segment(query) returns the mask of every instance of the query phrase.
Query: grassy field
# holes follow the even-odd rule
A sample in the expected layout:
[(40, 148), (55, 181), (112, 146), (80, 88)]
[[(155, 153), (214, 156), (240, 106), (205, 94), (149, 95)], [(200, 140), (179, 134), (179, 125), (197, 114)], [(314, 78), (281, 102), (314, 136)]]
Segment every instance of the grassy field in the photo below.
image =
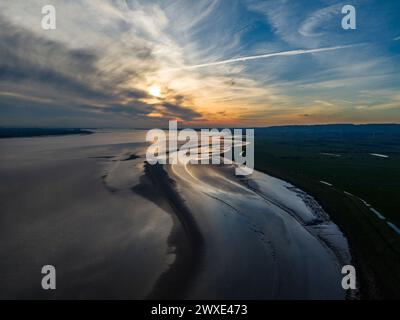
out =
[[(367, 298), (400, 298), (400, 235), (387, 225), (388, 220), (400, 227), (400, 125), (368, 125), (362, 126), (340, 125), (330, 126), (309, 126), (265, 128), (256, 130), (255, 164), (256, 169), (291, 182), (315, 197), (341, 228), (349, 239), (358, 274), (362, 297)], [(383, 215), (387, 220), (380, 220), (359, 198), (364, 199)], [(372, 156), (371, 153), (386, 155), (387, 158)], [(329, 182), (332, 186), (321, 183), (321, 181)]]

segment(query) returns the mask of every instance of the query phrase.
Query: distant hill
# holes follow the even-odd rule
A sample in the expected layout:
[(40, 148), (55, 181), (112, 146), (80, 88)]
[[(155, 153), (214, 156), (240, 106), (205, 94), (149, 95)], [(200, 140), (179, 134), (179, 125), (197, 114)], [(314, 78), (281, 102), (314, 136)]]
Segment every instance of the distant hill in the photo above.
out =
[(322, 132), (329, 133), (327, 132), (338, 133), (364, 133), (379, 132), (390, 133), (400, 133), (400, 124), (340, 124), (328, 124), (326, 125), (297, 125), (277, 126), (258, 128), (256, 128), (257, 131), (282, 132), (294, 132), (311, 133)]
[(88, 130), (75, 128), (0, 128), (0, 138), (28, 137), (47, 136), (60, 135), (83, 134), (91, 134), (92, 132)]

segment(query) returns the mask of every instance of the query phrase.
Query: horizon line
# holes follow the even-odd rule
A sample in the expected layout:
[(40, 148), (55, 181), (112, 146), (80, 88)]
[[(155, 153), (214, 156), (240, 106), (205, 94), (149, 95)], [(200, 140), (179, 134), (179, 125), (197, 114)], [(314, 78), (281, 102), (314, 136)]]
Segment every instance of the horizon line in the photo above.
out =
[[(336, 126), (341, 125), (354, 126), (377, 125), (400, 125), (400, 122), (385, 122), (381, 123), (377, 122), (363, 123), (351, 123), (340, 122), (336, 123), (326, 123), (304, 124), (283, 124), (260, 126), (245, 126), (241, 127), (239, 126), (231, 127), (227, 126), (211, 127), (184, 127), (178, 128), (178, 130), (185, 129), (207, 129), (216, 128), (249, 129), (260, 129), (264, 128), (287, 127), (295, 127), (306, 126), (310, 127), (315, 126)], [(41, 127), (35, 126), (16, 126), (12, 127), (4, 126), (0, 126), (0, 130), (3, 129), (63, 129), (70, 130), (74, 129), (89, 130), (101, 129), (128, 130), (140, 130), (163, 129), (167, 129), (169, 128), (164, 126), (160, 127), (147, 127), (143, 128), (133, 127), (88, 127), (84, 126), (80, 127), (74, 126), (70, 127), (48, 126)]]

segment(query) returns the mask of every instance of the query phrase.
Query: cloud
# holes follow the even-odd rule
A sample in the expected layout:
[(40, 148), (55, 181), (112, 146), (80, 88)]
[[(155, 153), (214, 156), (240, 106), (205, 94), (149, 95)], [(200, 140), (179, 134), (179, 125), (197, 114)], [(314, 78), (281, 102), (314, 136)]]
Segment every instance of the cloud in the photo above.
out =
[[(358, 95), (359, 91), (387, 88), (389, 92), (398, 91), (398, 76), (400, 69), (395, 45), (390, 47), (375, 35), (387, 34), (390, 39), (398, 39), (399, 29), (394, 27), (398, 12), (394, 3), (384, 4), (371, 0), (369, 6), (377, 10), (357, 10), (358, 32), (344, 32), (340, 27), (340, 15), (336, 18), (338, 4), (331, 0), (302, 2), (279, 0), (261, 1), (255, 0), (233, 1), (205, 0), (154, 0), (52, 1), (57, 11), (57, 30), (45, 31), (40, 28), (40, 9), (45, 0), (16, 1), (0, 3), (2, 29), (0, 31), (0, 125), (12, 125), (33, 121), (60, 126), (68, 124), (145, 127), (162, 126), (169, 119), (178, 119), (194, 125), (205, 126), (209, 124), (248, 125), (283, 121), (287, 123), (303, 114), (309, 114), (313, 122), (341, 112), (352, 112), (351, 105), (365, 102)], [(314, 101), (332, 102), (330, 115), (323, 113), (322, 104)], [(151, 85), (160, 88), (160, 97), (151, 96), (148, 92)], [(358, 46), (354, 43), (377, 43), (373, 45)], [(339, 100), (353, 102), (340, 105)], [(306, 109), (313, 105), (312, 112)]]
[(329, 23), (332, 18), (337, 17), (341, 11), (342, 4), (335, 4), (330, 6), (320, 9), (312, 13), (300, 26), (298, 30), (299, 34), (300, 34), (306, 37), (313, 37), (320, 36), (324, 34), (324, 32), (318, 30), (324, 29)]
[[(0, 98), (6, 96), (8, 100), (12, 98), (18, 101), (25, 101), (31, 105), (51, 105), (65, 110), (64, 105), (68, 105), (67, 109), (85, 110), (96, 118), (101, 114), (108, 115), (110, 123), (120, 120), (118, 115), (130, 115), (133, 123), (154, 111), (158, 106), (144, 101), (150, 96), (141, 84), (147, 72), (153, 72), (157, 62), (153, 56), (151, 44), (141, 41), (131, 43), (127, 46), (116, 44), (117, 48), (110, 48), (109, 52), (103, 52), (95, 48), (73, 48), (62, 42), (45, 38), (31, 31), (12, 23), (0, 16), (1, 27), (0, 32)], [(193, 116), (198, 118), (199, 114), (179, 104), (179, 101), (174, 103), (164, 103), (163, 108), (168, 116), (191, 120)], [(1, 109), (4, 117), (12, 113), (12, 106), (8, 103), (6, 108)], [(115, 60), (116, 54), (122, 54), (121, 61)], [(125, 64), (127, 55), (130, 63)]]
[(185, 107), (179, 104), (176, 104), (168, 102), (165, 102), (160, 105), (162, 109), (158, 109), (161, 113), (163, 117), (168, 117), (166, 118), (173, 119), (177, 117), (178, 114), (181, 120), (193, 120), (197, 118), (201, 117), (201, 113), (199, 113), (187, 107)]

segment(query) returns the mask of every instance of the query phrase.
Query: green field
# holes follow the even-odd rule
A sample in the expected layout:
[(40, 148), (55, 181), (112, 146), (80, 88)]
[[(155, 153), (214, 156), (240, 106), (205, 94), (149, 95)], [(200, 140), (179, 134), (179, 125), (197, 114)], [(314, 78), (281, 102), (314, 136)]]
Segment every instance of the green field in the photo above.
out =
[[(400, 235), (387, 225), (387, 220), (400, 227), (400, 125), (369, 125), (363, 126), (341, 125), (332, 126), (318, 126), (280, 127), (257, 129), (255, 139), (255, 165), (257, 169), (288, 181), (301, 188), (315, 197), (341, 228), (349, 239), (355, 263), (359, 272), (359, 278), (362, 296), (368, 298), (400, 298)], [(386, 220), (379, 219), (359, 198), (364, 199), (384, 216)], [(387, 158), (372, 156), (371, 153), (387, 155)], [(321, 184), (321, 180), (333, 185)]]

